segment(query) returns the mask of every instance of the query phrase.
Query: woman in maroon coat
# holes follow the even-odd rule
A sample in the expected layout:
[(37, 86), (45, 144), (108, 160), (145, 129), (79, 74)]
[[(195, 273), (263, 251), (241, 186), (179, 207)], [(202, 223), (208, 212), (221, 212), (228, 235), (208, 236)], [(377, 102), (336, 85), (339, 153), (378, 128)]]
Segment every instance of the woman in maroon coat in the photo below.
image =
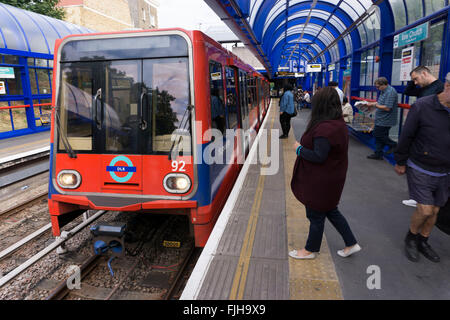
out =
[(297, 199), (305, 205), (307, 218), (311, 221), (308, 238), (305, 248), (289, 252), (290, 256), (297, 259), (313, 259), (320, 250), (324, 228), (325, 219), (326, 217), (343, 237), (346, 247), (338, 252), (339, 256), (346, 257), (361, 250), (346, 220), (337, 207), (341, 196), (345, 181), (348, 164), (348, 130), (342, 115), (342, 110), (338, 93), (331, 87), (325, 87), (313, 96), (311, 116), (306, 130), (301, 139), (301, 143), (296, 142), (297, 159), (294, 167), (291, 188)]

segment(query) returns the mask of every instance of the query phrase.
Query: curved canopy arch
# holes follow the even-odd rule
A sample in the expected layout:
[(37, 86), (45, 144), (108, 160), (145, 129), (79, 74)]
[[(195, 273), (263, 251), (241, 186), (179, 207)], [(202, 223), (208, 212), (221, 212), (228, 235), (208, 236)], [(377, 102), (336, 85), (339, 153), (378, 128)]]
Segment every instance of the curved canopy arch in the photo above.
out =
[[(294, 59), (309, 59), (305, 62), (322, 60), (326, 63), (334, 63), (352, 55), (357, 50), (364, 46), (373, 45), (380, 39), (381, 17), (379, 7), (390, 7), (390, 2), (383, 0), (204, 0), (257, 56), (271, 75), (274, 75), (278, 68), (289, 64), (290, 57)], [(304, 38), (316, 45), (314, 56), (297, 53)], [(394, 25), (394, 17), (391, 10), (383, 11), (383, 24)], [(290, 44), (296, 40), (297, 44), (286, 46), (282, 44)]]
[[(285, 56), (284, 55), (285, 59), (282, 58), (282, 53), (291, 54), (283, 47), (284, 43), (280, 42), (273, 49), (270, 62), (271, 61), (272, 65), (285, 65), (288, 63), (289, 55)], [(302, 40), (302, 42), (304, 38), (304, 45), (307, 45), (311, 47), (312, 51), (314, 51), (314, 57), (317, 57), (322, 50), (327, 46), (318, 39), (315, 43), (311, 43), (315, 36), (309, 34), (305, 34)], [(324, 55), (324, 60), (320, 57), (316, 58), (316, 62), (326, 63), (330, 63), (332, 59), (330, 52), (326, 51)], [(298, 34), (287, 35), (289, 36), (286, 39), (286, 43), (290, 43), (295, 44), (298, 40)]]
[(17, 8), (6, 4), (0, 3), (0, 19), (2, 23), (0, 27), (0, 49), (16, 50), (44, 54), (53, 54), (55, 40), (71, 34), (92, 33), (92, 30), (53, 18)]
[[(333, 40), (339, 36), (342, 32), (333, 26), (329, 26), (326, 28), (327, 21), (314, 17), (309, 20), (309, 24), (306, 26), (306, 17), (297, 17), (285, 23), (281, 24), (273, 33), (267, 33), (263, 41), (265, 50), (269, 53), (275, 47), (278, 42), (283, 40), (283, 35), (287, 34), (291, 34), (296, 31), (300, 37), (303, 32), (311, 35), (320, 40), (328, 46)], [(338, 42), (340, 56), (345, 56), (347, 52), (351, 52), (351, 45), (342, 41)]]

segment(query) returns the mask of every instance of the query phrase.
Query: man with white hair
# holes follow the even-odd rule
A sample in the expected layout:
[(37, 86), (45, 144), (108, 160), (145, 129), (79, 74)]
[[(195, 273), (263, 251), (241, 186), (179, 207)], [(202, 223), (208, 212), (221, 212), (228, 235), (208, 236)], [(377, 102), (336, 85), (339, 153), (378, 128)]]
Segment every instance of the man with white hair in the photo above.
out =
[(440, 258), (427, 242), (436, 221), (438, 212), (446, 203), (449, 197), (450, 163), (450, 71), (446, 77), (444, 89), (441, 93), (427, 96), (419, 99), (412, 105), (405, 122), (394, 156), (396, 161), (395, 170), (399, 175), (407, 174), (407, 179), (410, 198), (417, 201), (417, 206), (411, 218), (410, 227), (405, 239), (405, 253), (408, 259), (414, 262), (418, 261), (420, 252), (428, 259), (434, 262), (439, 262)]

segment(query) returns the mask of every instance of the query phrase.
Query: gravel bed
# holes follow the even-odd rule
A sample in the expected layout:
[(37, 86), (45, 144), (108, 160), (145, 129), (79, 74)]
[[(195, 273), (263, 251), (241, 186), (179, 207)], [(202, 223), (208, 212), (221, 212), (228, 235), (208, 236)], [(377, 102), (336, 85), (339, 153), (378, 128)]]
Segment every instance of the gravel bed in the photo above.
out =
[[(142, 283), (152, 270), (158, 270), (155, 266), (167, 267), (179, 263), (192, 243), (191, 239), (187, 240), (187, 232), (183, 216), (157, 216), (120, 212), (108, 212), (93, 223), (118, 221), (127, 223), (128, 234), (126, 240), (127, 251), (124, 257), (113, 260), (112, 267), (115, 273), (113, 278), (105, 262), (101, 262), (87, 277), (82, 280), (82, 285), (86, 284), (95, 287), (113, 289), (125, 276), (134, 261), (139, 260), (138, 265), (122, 284), (115, 294), (120, 294), (121, 290), (161, 295), (167, 291), (163, 288), (155, 288), (143, 286)], [(23, 273), (0, 289), (0, 300), (41, 300), (46, 298), (52, 288), (46, 288), (42, 284), (44, 278), (55, 284), (68, 278), (67, 270), (70, 265), (81, 265), (81, 263), (74, 263), (68, 255), (72, 255), (78, 258), (77, 262), (92, 255), (92, 236), (88, 227), (65, 243), (69, 254), (61, 256), (53, 252), (42, 259)], [(0, 261), (0, 271), (9, 271), (54, 241), (52, 236), (47, 236), (32, 245), (26, 246), (8, 260)], [(157, 234), (157, 241), (153, 243), (146, 242), (151, 233), (147, 232), (152, 225), (157, 226), (170, 220), (168, 234)], [(162, 246), (162, 240), (182, 241), (182, 248), (166, 248)], [(82, 221), (80, 217), (63, 228), (68, 231)], [(175, 276), (175, 271), (166, 270), (165, 272)], [(68, 299), (84, 299), (73, 295)], [(174, 266), (172, 270), (176, 270), (179, 266)]]

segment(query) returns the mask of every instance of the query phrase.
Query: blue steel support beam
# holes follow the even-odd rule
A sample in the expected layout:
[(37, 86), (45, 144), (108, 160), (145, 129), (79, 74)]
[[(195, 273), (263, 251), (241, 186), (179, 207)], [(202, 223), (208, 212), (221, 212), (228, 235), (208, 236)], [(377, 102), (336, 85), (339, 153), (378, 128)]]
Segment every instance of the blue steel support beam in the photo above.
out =
[[(275, 46), (275, 47), (273, 51), (272, 51), (270, 55), (271, 59), (271, 64), (275, 69), (280, 64), (281, 60), (281, 54), (283, 50), (283, 45), (281, 41)], [(294, 40), (298, 38), (299, 34), (293, 34), (289, 36), (288, 35), (287, 42)], [(325, 52), (325, 59), (327, 60), (322, 62), (325, 63), (330, 63), (331, 61), (331, 57), (329, 53), (330, 52)], [(320, 40), (316, 40), (316, 44), (322, 49), (325, 47), (325, 43), (324, 45)], [(313, 35), (305, 34), (303, 39), (309, 40), (309, 41), (313, 39)]]
[(393, 57), (393, 36), (389, 35), (395, 30), (395, 26), (394, 17), (391, 7), (385, 3), (381, 3), (379, 6), (381, 15), (383, 18), (383, 24), (380, 31), (380, 43), (379, 47), (380, 59), (379, 76), (383, 76), (387, 78), (390, 84), (391, 82), (392, 73)]
[[(259, 26), (258, 24), (259, 22), (257, 18), (254, 28), (256, 37), (260, 40), (262, 37), (262, 42), (265, 47), (272, 47), (274, 43), (270, 44), (267, 38), (271, 36), (280, 26), (282, 27), (285, 20), (284, 13), (280, 13), (270, 24), (265, 33), (263, 35), (264, 25)], [(328, 3), (324, 3), (319, 1), (316, 5), (315, 9), (327, 12), (333, 11), (334, 10), (336, 18), (340, 20), (345, 26), (347, 28), (354, 22), (349, 15), (341, 9), (337, 8), (332, 5)], [(308, 11), (312, 1), (307, 1), (296, 4), (291, 7), (289, 11), (291, 15), (295, 14), (302, 11)], [(352, 37), (356, 35), (360, 43), (359, 33), (355, 33), (357, 34), (352, 34)], [(328, 25), (332, 25), (331, 23)]]
[(268, 58), (262, 49), (260, 44), (255, 37), (252, 29), (249, 25), (244, 14), (242, 13), (236, 0), (204, 0), (221, 19), (241, 40), (253, 53), (263, 65), (270, 75), (274, 74)]
[[(271, 52), (272, 47), (268, 47), (274, 44), (276, 40), (280, 37), (283, 32), (282, 27), (280, 27), (270, 34), (270, 36), (264, 38), (263, 49), (267, 52)], [(305, 17), (301, 17), (299, 18), (293, 19), (286, 24), (287, 30), (300, 24), (304, 24), (308, 18)], [(309, 24), (316, 25), (323, 28), (327, 22), (325, 20), (315, 17), (311, 17)], [(342, 41), (338, 42), (339, 53), (341, 57), (346, 54), (346, 48), (345, 43), (342, 39)], [(334, 38), (338, 37), (340, 33), (334, 26), (330, 25), (326, 29), (331, 33)], [(313, 35), (313, 38), (311, 42), (315, 42), (315, 39), (318, 39), (317, 35)]]

